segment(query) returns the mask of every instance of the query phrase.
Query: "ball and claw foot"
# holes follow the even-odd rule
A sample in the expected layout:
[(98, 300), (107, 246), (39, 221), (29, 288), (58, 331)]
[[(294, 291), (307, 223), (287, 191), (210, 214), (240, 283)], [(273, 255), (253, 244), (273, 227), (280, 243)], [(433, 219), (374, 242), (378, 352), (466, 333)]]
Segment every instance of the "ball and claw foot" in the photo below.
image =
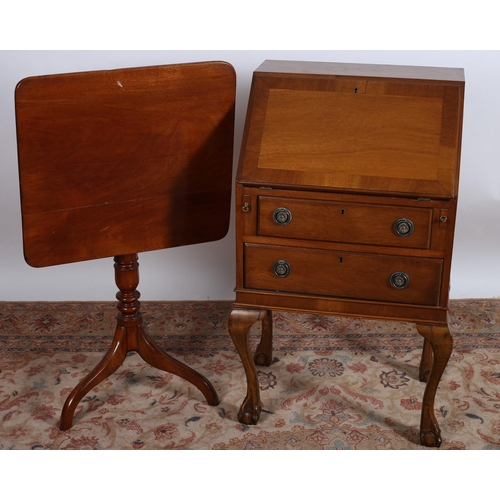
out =
[(248, 425), (257, 425), (260, 418), (261, 408), (261, 404), (254, 405), (250, 399), (246, 398), (243, 403), (239, 411), (238, 416), (238, 421), (243, 424)]
[(270, 366), (271, 363), (271, 359), (265, 354), (263, 353), (259, 353), (255, 355), (254, 360), (255, 365), (260, 366)]
[(442, 442), (439, 429), (437, 433), (431, 431), (424, 433), (423, 431), (420, 436), (420, 444), (423, 446), (430, 447), (434, 447), (439, 448)]

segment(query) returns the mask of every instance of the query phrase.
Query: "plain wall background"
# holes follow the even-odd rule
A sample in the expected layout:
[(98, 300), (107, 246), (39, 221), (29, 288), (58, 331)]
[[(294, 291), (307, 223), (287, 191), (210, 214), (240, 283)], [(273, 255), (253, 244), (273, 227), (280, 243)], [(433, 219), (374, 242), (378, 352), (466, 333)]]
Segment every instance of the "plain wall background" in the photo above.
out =
[[(451, 298), (500, 298), (500, 173), (498, 152), (500, 144), (500, 93), (495, 91), (494, 83), (500, 80), (500, 51), (360, 50), (189, 50), (112, 51), (0, 51), (0, 253), (0, 301), (65, 300), (113, 300), (116, 290), (111, 258), (39, 269), (28, 267), (23, 258), (14, 107), (14, 90), (17, 82), (28, 76), (105, 69), (213, 60), (225, 60), (234, 66), (237, 76), (234, 173), (237, 165), (252, 73), (265, 59), (275, 59), (458, 67), (465, 68), (466, 90), (459, 200), (451, 285)], [(217, 242), (139, 254), (142, 300), (230, 300), (234, 298), (235, 267), (234, 218), (232, 214), (229, 234)]]

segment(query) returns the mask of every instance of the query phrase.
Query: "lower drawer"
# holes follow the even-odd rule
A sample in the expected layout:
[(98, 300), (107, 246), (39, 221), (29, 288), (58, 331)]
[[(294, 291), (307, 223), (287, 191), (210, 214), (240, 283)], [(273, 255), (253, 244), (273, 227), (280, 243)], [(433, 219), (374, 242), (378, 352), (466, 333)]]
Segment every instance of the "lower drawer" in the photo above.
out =
[(246, 244), (244, 254), (244, 288), (254, 289), (378, 301), (394, 302), (434, 306), (439, 305), (442, 269), (442, 261), (438, 259), (429, 259), (355, 253), (345, 253), (321, 250), (295, 248), (250, 244)]

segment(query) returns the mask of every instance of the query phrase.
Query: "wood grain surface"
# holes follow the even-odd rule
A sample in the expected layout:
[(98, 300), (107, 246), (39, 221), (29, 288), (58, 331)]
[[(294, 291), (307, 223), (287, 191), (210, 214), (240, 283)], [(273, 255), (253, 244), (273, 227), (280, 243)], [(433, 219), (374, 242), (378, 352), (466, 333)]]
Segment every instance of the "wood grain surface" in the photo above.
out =
[(231, 65), (219, 61), (32, 77), (22, 80), (17, 86), (15, 96), (25, 259), (30, 265), (38, 267), (152, 250), (216, 240), (225, 236), (229, 224), (233, 150), (235, 74)]

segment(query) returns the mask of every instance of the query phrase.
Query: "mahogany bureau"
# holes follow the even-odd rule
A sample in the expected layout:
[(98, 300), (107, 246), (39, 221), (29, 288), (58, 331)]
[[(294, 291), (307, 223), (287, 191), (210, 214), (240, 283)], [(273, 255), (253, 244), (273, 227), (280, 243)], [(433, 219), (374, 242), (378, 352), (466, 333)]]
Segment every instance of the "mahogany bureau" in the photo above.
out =
[[(447, 321), (450, 273), (457, 201), (465, 81), (463, 69), (305, 62), (266, 61), (254, 72), (236, 182), (237, 273), (236, 298), (229, 322), (229, 332), (240, 355), (247, 378), (247, 393), (237, 418), (244, 424), (257, 424), (261, 408), (256, 365), (269, 365), (272, 358), (272, 310), (343, 315), (414, 322), (424, 341), (419, 377), (425, 383), (420, 428), (421, 445), (438, 447), (441, 443), (440, 430), (434, 414), (435, 393), (453, 347)], [(261, 320), (261, 341), (252, 357), (248, 339), (250, 327)]]

